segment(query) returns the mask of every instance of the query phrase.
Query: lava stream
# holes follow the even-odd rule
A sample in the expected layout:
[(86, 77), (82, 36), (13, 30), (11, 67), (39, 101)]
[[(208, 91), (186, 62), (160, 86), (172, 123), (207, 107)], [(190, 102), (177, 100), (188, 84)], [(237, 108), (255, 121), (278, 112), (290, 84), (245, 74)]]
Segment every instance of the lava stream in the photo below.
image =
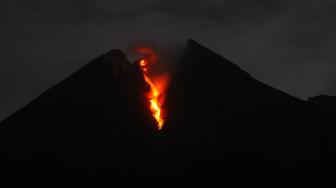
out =
[(161, 86), (165, 85), (163, 80), (159, 82), (155, 82), (155, 80), (151, 79), (151, 78), (148, 73), (149, 65), (149, 60), (142, 59), (139, 63), (140, 68), (142, 72), (144, 79), (149, 86), (150, 87), (150, 91), (147, 95), (148, 100), (150, 106), (149, 107), (153, 117), (157, 122), (157, 126), (159, 130), (161, 130), (165, 122), (163, 112), (162, 106), (163, 104), (163, 87)]

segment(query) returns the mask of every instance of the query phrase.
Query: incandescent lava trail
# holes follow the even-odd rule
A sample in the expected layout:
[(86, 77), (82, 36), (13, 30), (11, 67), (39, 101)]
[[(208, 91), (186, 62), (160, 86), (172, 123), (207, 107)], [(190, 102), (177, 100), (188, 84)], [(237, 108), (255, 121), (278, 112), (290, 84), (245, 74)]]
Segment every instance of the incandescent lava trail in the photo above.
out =
[(145, 58), (143, 58), (138, 61), (137, 62), (138, 66), (140, 69), (142, 73), (144, 80), (148, 85), (150, 89), (150, 90), (146, 95), (149, 104), (149, 108), (151, 112), (154, 119), (156, 120), (158, 129), (161, 130), (163, 127), (165, 122), (164, 111), (162, 107), (164, 102), (165, 94), (165, 88), (167, 87), (167, 83), (168, 79), (167, 75), (165, 74), (158, 75), (150, 74), (153, 63), (156, 63), (157, 59), (157, 57), (155, 53), (154, 55), (148, 54), (150, 55)]
[(144, 79), (149, 86), (150, 87), (150, 91), (147, 95), (147, 98), (149, 102), (150, 111), (152, 112), (152, 115), (157, 122), (157, 126), (159, 130), (161, 130), (163, 126), (165, 121), (163, 115), (162, 102), (164, 101), (160, 101), (160, 96), (162, 95), (162, 91), (159, 90), (155, 83), (150, 77), (148, 73), (149, 65), (149, 61), (145, 59), (141, 59), (143, 60), (140, 60), (139, 65), (143, 75)]

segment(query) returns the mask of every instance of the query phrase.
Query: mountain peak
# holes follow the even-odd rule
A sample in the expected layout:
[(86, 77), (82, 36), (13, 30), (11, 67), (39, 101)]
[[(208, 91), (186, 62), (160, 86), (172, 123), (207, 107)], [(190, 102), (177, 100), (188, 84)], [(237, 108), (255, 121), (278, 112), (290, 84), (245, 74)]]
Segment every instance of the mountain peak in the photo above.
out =
[(179, 66), (187, 66), (187, 64), (190, 64), (190, 66), (197, 66), (204, 70), (204, 71), (212, 69), (214, 72), (215, 70), (213, 69), (222, 69), (224, 71), (228, 72), (232, 72), (229, 74), (239, 74), (242, 76), (249, 76), (247, 72), (243, 71), (240, 67), (233, 63), (229, 60), (219, 55), (208, 48), (192, 39), (189, 39), (186, 46), (184, 55), (181, 62), (184, 62)]

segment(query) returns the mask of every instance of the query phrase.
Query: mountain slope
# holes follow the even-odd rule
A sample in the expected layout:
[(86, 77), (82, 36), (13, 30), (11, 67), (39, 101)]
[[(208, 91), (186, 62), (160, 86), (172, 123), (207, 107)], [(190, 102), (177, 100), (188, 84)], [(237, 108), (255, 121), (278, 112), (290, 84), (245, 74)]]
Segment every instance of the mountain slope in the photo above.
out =
[(118, 185), (116, 180), (125, 178), (130, 175), (129, 172), (138, 173), (133, 168), (148, 160), (155, 145), (155, 122), (151, 119), (151, 115), (146, 106), (144, 95), (148, 88), (142, 79), (140, 72), (127, 61), (124, 54), (116, 49), (96, 59), (82, 68), (65, 80), (48, 90), (31, 103), (20, 110), (2, 123), (0, 129), (1, 149), (1, 177), (7, 181), (6, 187), (12, 186), (17, 187), (63, 187), (67, 185), (107, 184), (106, 176), (117, 177), (110, 183)]
[[(166, 139), (171, 151), (164, 155), (180, 159), (182, 167), (187, 162), (193, 164), (182, 169), (171, 169), (171, 175), (191, 177), (189, 181), (197, 179), (199, 184), (209, 185), (209, 183), (236, 186), (248, 185), (258, 187), (295, 187), (299, 184), (306, 185), (326, 183), (325, 177), (319, 174), (328, 172), (329, 167), (324, 163), (328, 153), (326, 137), (328, 133), (325, 129), (327, 125), (321, 123), (320, 117), (315, 116), (315, 109), (305, 102), (264, 84), (256, 80), (237, 66), (194, 41), (189, 40), (185, 55), (182, 59), (172, 80), (167, 96), (166, 108), (169, 113), (166, 128)], [(198, 169), (194, 166), (207, 167)]]

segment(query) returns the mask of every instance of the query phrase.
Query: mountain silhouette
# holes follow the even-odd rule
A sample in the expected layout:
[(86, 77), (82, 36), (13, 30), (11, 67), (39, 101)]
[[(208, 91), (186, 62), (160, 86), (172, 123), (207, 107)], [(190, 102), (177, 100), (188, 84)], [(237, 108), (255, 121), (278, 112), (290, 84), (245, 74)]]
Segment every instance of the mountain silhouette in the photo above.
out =
[[(169, 114), (166, 127), (166, 136), (173, 149), (170, 153), (180, 158), (181, 163), (190, 162), (193, 167), (180, 170), (180, 177), (187, 177), (191, 174), (191, 180), (198, 176), (198, 182), (207, 187), (215, 187), (219, 184), (231, 187), (234, 185), (240, 187), (296, 187), (306, 185), (321, 185), (327, 182), (327, 176), (323, 174), (328, 172), (329, 164), (325, 162), (330, 155), (330, 148), (326, 148), (331, 141), (327, 130), (331, 130), (331, 124), (311, 103), (298, 99), (258, 81), (234, 64), (195, 42), (196, 41), (189, 40), (185, 54), (177, 68), (168, 93), (166, 107)], [(205, 166), (206, 170), (197, 166)], [(172, 174), (176, 173), (174, 168)]]
[(325, 187), (332, 182), (331, 174), (334, 142), (332, 133), (333, 119), (333, 97), (315, 97), (305, 101), (298, 99), (257, 80), (233, 63), (194, 41), (189, 39), (183, 56), (172, 73), (164, 107), (167, 114), (166, 125), (158, 132), (144, 95), (149, 89), (137, 67), (128, 61), (121, 50), (114, 50), (97, 58), (43, 94), (0, 124), (1, 153), (0, 162), (0, 183), (5, 187), (72, 187), (76, 186), (93, 187)]
[(116, 49), (94, 60), (60, 83), (48, 90), (31, 103), (11, 116), (1, 124), (0, 132), (1, 136), (1, 173), (3, 178), (10, 184), (2, 187), (44, 187), (85, 186), (89, 185), (96, 186), (107, 182), (105, 178), (109, 180), (114, 177), (112, 184), (133, 173), (141, 173), (132, 169), (142, 164), (143, 161), (150, 160), (146, 155), (153, 150), (155, 131), (155, 123), (152, 119), (149, 111), (146, 106), (144, 94), (148, 88), (144, 82), (140, 73), (126, 59), (124, 54)]

